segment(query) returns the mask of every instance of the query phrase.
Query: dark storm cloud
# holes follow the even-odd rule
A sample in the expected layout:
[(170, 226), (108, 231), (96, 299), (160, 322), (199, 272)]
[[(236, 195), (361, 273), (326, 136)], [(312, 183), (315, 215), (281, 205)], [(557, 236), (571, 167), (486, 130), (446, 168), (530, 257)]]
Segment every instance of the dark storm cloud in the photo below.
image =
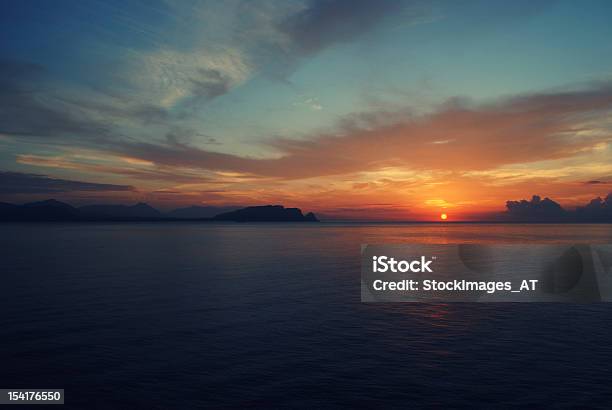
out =
[(314, 53), (334, 43), (349, 41), (372, 29), (380, 23), (388, 16), (401, 10), (405, 2), (398, 0), (382, 0), (378, 1), (364, 0), (314, 0), (302, 11), (289, 17), (279, 25), (279, 29), (289, 35), (298, 50), (306, 54)]
[(0, 194), (46, 194), (85, 191), (111, 192), (118, 191), (134, 191), (133, 186), (123, 185), (103, 184), (52, 178), (44, 175), (30, 174), (14, 172), (6, 172), (0, 171)]

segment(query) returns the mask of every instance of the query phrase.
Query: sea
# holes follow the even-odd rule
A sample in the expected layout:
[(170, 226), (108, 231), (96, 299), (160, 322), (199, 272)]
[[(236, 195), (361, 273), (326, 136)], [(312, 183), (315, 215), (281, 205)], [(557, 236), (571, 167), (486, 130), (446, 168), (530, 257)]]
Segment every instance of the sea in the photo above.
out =
[(362, 244), (437, 243), (612, 243), (612, 225), (497, 224), (257, 223), (7, 223), (0, 226), (0, 388), (65, 389), (65, 408), (83, 409), (296, 408), (543, 408), (612, 408), (612, 304), (476, 303), (362, 303), (360, 295), (360, 249)]

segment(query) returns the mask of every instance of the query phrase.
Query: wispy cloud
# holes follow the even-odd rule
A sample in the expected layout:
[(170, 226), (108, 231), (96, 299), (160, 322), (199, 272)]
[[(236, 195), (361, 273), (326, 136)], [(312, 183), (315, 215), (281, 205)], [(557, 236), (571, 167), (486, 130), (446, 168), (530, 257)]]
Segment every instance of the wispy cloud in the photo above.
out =
[(164, 48), (148, 52), (134, 53), (126, 69), (125, 78), (136, 93), (143, 99), (149, 101), (157, 101), (163, 108), (168, 109), (185, 100), (192, 102), (204, 102), (223, 95), (247, 80), (255, 69), (241, 50), (236, 48), (225, 48), (215, 51), (200, 49), (182, 51)]
[(104, 184), (62, 179), (49, 177), (45, 175), (31, 174), (12, 172), (0, 172), (0, 194), (44, 194), (67, 193), (87, 191), (104, 192), (117, 192), (134, 191), (134, 187), (127, 185), (122, 185)]
[(37, 64), (7, 60), (0, 60), (0, 133), (14, 136), (59, 137), (69, 138), (74, 136), (93, 135), (100, 137), (108, 133), (108, 128), (100, 122), (88, 117), (86, 112), (80, 107), (60, 98), (50, 89), (45, 77), (46, 73), (43, 67)]
[[(592, 150), (604, 149), (612, 139), (612, 129), (605, 133), (585, 133), (588, 121), (607, 115), (612, 108), (612, 88), (604, 87), (570, 92), (537, 94), (511, 98), (486, 105), (471, 105), (452, 103), (431, 114), (415, 117), (408, 112), (403, 119), (394, 123), (365, 127), (346, 124), (339, 130), (305, 139), (274, 138), (268, 141), (269, 145), (281, 153), (279, 157), (267, 159), (255, 159), (203, 150), (184, 144), (123, 143), (115, 148), (129, 154), (158, 164), (216, 170), (244, 172), (287, 179), (305, 178), (379, 169), (383, 167), (398, 166), (409, 169), (424, 170), (478, 171), (494, 169), (501, 166), (567, 158)], [(432, 144), (431, 141), (449, 141), (443, 144)]]
[[(29, 186), (69, 186), (70, 178), (120, 183), (105, 187), (138, 187), (137, 196), (148, 191), (152, 197), (224, 203), (277, 202), (315, 207), (322, 202), (341, 210), (355, 205), (382, 212), (393, 208), (400, 215), (426, 207), (460, 208), (469, 202), (498, 206), (500, 198), (519, 197), (532, 188), (557, 190), (545, 193), (569, 202), (582, 200), (610, 181), (612, 145), (612, 87), (608, 82), (559, 92), (562, 84), (576, 84), (582, 65), (551, 69), (535, 57), (540, 43), (547, 51), (556, 49), (558, 27), (549, 26), (550, 36), (525, 48), (521, 42), (538, 32), (535, 24), (516, 24), (546, 15), (552, 6), (527, 1), (487, 3), (426, 2), (419, 0), (257, 0), (223, 1), (154, 1), (121, 6), (106, 2), (80, 2), (65, 8), (65, 4), (36, 4), (36, 14), (20, 3), (2, 8), (19, 12), (0, 15), (0, 30), (6, 38), (20, 38), (19, 46), (0, 44), (0, 135), (2, 168), (30, 172)], [(603, 32), (604, 24), (594, 20), (597, 29), (590, 32), (582, 26), (563, 25), (563, 34), (576, 29), (576, 43), (563, 52), (589, 62), (601, 46), (590, 37)], [(516, 72), (525, 70), (525, 92), (509, 97), (499, 97), (515, 91)], [(490, 70), (504, 80), (502, 85), (479, 81), (480, 70)], [(499, 57), (473, 51), (499, 50)], [(367, 207), (380, 201), (395, 205), (387, 207)], [(554, 64), (568, 56), (550, 55)], [(578, 49), (588, 40), (588, 50)], [(602, 57), (597, 70), (608, 61)]]
[[(90, 38), (91, 58), (104, 57), (97, 66), (94, 61), (88, 61), (80, 83), (68, 78), (52, 78), (43, 64), (0, 60), (0, 132), (8, 135), (100, 138), (118, 132), (108, 123), (146, 121), (154, 121), (170, 127), (190, 112), (184, 110), (227, 94), (260, 73), (272, 78), (290, 73), (305, 59), (334, 44), (353, 40), (377, 27), (387, 18), (394, 17), (399, 10), (411, 9), (411, 1), (385, 0), (379, 2), (336, 0), (314, 1), (264, 2), (239, 1), (220, 4), (208, 3), (168, 3), (152, 9), (158, 18), (163, 17), (164, 24), (146, 23), (114, 7), (101, 7), (111, 24), (89, 27), (95, 35)], [(134, 37), (134, 42), (118, 42), (111, 28), (112, 24)], [(313, 99), (306, 104), (314, 110), (320, 110), (321, 104)]]
[(192, 170), (176, 168), (169, 169), (162, 166), (156, 166), (152, 161), (123, 156), (115, 156), (103, 153), (99, 154), (95, 157), (89, 157), (68, 153), (61, 155), (45, 155), (23, 154), (18, 155), (16, 159), (19, 164), (50, 169), (74, 170), (76, 172), (102, 175), (109, 174), (114, 176), (147, 182), (158, 181), (169, 182), (177, 184), (184, 183), (195, 183), (212, 182), (211, 178)]

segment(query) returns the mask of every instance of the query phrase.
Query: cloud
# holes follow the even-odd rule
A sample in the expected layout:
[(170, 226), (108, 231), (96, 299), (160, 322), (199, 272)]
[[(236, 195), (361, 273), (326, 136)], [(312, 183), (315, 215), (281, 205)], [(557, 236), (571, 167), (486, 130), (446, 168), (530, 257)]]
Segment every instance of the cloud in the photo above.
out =
[(170, 117), (164, 108), (146, 101), (138, 101), (132, 96), (114, 93), (110, 90), (101, 90), (93, 88), (76, 89), (52, 77), (43, 65), (13, 60), (0, 60), (0, 133), (16, 137), (38, 137), (66, 142), (80, 140), (82, 146), (92, 142), (121, 138), (118, 126), (136, 122), (140, 125), (155, 122), (165, 122)]
[[(194, 108), (226, 94), (261, 73), (285, 79), (303, 59), (335, 43), (350, 41), (375, 28), (387, 18), (408, 7), (412, 3), (395, 0), (384, 0), (375, 4), (364, 0), (316, 0), (280, 3), (276, 1), (219, 3), (170, 3), (162, 5), (164, 24), (154, 24), (111, 11), (107, 18), (133, 40), (117, 45), (115, 34), (109, 31), (95, 32), (86, 51), (80, 41), (64, 45), (61, 49), (74, 47), (74, 67), (55, 69), (52, 75), (44, 66), (27, 62), (0, 60), (0, 134), (16, 136), (52, 138), (59, 142), (83, 138), (84, 142), (135, 137), (139, 127), (153, 123), (170, 128), (194, 113)], [(323, 107), (315, 98), (303, 103), (315, 111)], [(82, 69), (73, 79), (68, 72), (75, 67)]]
[(534, 195), (531, 200), (511, 201), (506, 202), (507, 211), (503, 216), (505, 220), (519, 221), (542, 222), (548, 221), (569, 222), (612, 222), (612, 193), (610, 193), (603, 199), (600, 197), (591, 200), (587, 205), (578, 207), (574, 210), (566, 210), (556, 202), (548, 198), (541, 199), (540, 196)]
[(61, 136), (65, 137), (89, 135), (101, 136), (108, 133), (107, 127), (102, 124), (87, 117), (84, 111), (77, 106), (53, 94), (47, 87), (47, 79), (45, 69), (40, 65), (24, 62), (5, 60), (0, 60), (0, 133), (9, 135), (26, 136), (53, 137)]
[(292, 104), (295, 106), (303, 106), (308, 108), (311, 110), (315, 111), (319, 111), (323, 110), (323, 106), (320, 102), (318, 98), (314, 97), (306, 97), (299, 101)]
[[(395, 168), (417, 171), (450, 171), (476, 176), (485, 174), (507, 184), (530, 175), (559, 175), (559, 168), (552, 169), (554, 161), (595, 155), (607, 157), (612, 135), (610, 125), (600, 119), (607, 118), (612, 107), (612, 87), (603, 85), (593, 88), (564, 92), (523, 95), (478, 105), (454, 98), (429, 114), (417, 115), (409, 111), (381, 112), (376, 111), (348, 117), (333, 130), (297, 140), (286, 137), (270, 138), (263, 144), (276, 155), (266, 158), (254, 158), (212, 151), (190, 144), (187, 136), (170, 132), (164, 142), (140, 141), (132, 138), (96, 139), (79, 142), (82, 146), (143, 162), (155, 168), (128, 170), (115, 164), (77, 164), (73, 168), (99, 172), (108, 172), (145, 179), (172, 180), (198, 179), (197, 171), (236, 172), (256, 177), (292, 180)], [(22, 162), (71, 168), (63, 158), (45, 158), (31, 155), (19, 157)], [(588, 163), (589, 167), (579, 177), (604, 175), (607, 169), (595, 163)], [(547, 167), (540, 170), (529, 168), (530, 163)], [(575, 173), (576, 167), (568, 166), (566, 172)]]
[(50, 177), (43, 175), (0, 171), (0, 194), (43, 194), (64, 193), (84, 191), (109, 192), (122, 191), (134, 191), (133, 186), (93, 183), (80, 181), (60, 179)]
[(575, 211), (576, 217), (582, 220), (585, 220), (593, 222), (602, 221), (612, 222), (612, 191), (604, 198), (598, 197), (590, 201), (586, 206), (578, 207)]
[[(413, 3), (400, 0), (383, 0), (375, 3), (365, 0), (313, 0), (304, 2), (294, 1), (280, 3), (275, 1), (246, 2), (242, 1), (220, 5), (209, 3), (200, 6), (178, 3), (171, 5), (172, 13), (179, 15), (189, 13), (194, 16), (189, 20), (195, 28), (176, 27), (177, 32), (191, 34), (190, 45), (177, 47), (172, 41), (157, 44), (156, 48), (141, 50), (128, 48), (125, 60), (129, 62), (118, 75), (137, 93), (147, 100), (153, 99), (161, 102), (162, 107), (169, 108), (181, 103), (203, 103), (226, 94), (258, 74), (286, 77), (306, 57), (311, 56), (336, 43), (351, 41), (381, 25), (387, 17), (397, 16), (398, 12), (406, 9)], [(411, 20), (415, 17), (404, 15)]]
[(556, 202), (548, 198), (542, 200), (540, 196), (534, 195), (531, 200), (511, 201), (507, 201), (506, 205), (507, 209), (507, 214), (511, 219), (524, 220), (543, 220), (564, 218), (566, 215), (566, 211)]
[[(261, 176), (294, 179), (333, 175), (395, 167), (417, 170), (438, 170), (468, 172), (484, 171), (510, 164), (521, 164), (569, 158), (590, 152), (605, 152), (612, 139), (612, 130), (604, 127), (593, 133), (593, 120), (607, 116), (612, 108), (612, 87), (606, 86), (570, 92), (536, 94), (516, 97), (476, 106), (454, 100), (432, 113), (418, 116), (408, 113), (389, 116), (397, 120), (391, 123), (381, 122), (378, 115), (365, 115), (357, 120), (345, 122), (336, 131), (313, 136), (307, 139), (276, 138), (268, 140), (267, 145), (279, 153), (276, 157), (259, 159), (209, 151), (173, 141), (163, 145), (143, 142), (124, 142), (114, 148), (156, 164), (222, 171), (243, 172)], [(446, 141), (443, 145), (431, 141)]]
[(235, 87), (249, 79), (254, 69), (246, 54), (238, 48), (227, 46), (219, 50), (213, 50), (206, 48), (196, 48), (188, 51), (178, 50), (166, 47), (147, 52), (140, 52), (132, 54), (124, 73), (118, 73), (123, 79), (136, 97), (144, 101), (159, 101), (160, 106), (168, 109), (185, 100), (192, 102), (205, 102), (225, 94)]
[(68, 153), (64, 155), (52, 156), (25, 154), (17, 155), (17, 163), (39, 167), (64, 169), (97, 174), (109, 174), (148, 182), (155, 181), (161, 181), (177, 183), (194, 183), (213, 182), (210, 178), (197, 173), (182, 169), (168, 169), (156, 166), (152, 162), (136, 158), (105, 155), (101, 153), (91, 156)]
[(192, 91), (195, 96), (210, 99), (227, 93), (231, 87), (231, 79), (219, 70), (202, 68), (198, 70), (199, 77), (190, 79), (193, 86)]
[(388, 17), (400, 11), (406, 3), (399, 0), (383, 0), (374, 2), (367, 0), (314, 0), (309, 3), (307, 7), (295, 14), (289, 16), (279, 24), (278, 28), (289, 36), (295, 49), (302, 54), (313, 54), (335, 43), (350, 41), (374, 28)]

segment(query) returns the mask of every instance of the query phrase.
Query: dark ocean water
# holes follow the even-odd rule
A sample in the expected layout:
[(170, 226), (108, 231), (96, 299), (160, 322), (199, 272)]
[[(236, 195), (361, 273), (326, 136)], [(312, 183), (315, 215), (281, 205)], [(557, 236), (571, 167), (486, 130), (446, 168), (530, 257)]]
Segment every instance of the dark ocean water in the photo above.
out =
[(413, 242), (444, 243), (553, 243), (612, 242), (612, 225), (503, 225), (199, 224), (0, 224), (1, 279), (0, 320), (0, 388), (64, 388), (68, 408), (176, 409), (214, 407), (449, 407), (612, 407), (612, 304), (573, 305), (557, 304), (365, 304), (360, 302), (360, 244)]

